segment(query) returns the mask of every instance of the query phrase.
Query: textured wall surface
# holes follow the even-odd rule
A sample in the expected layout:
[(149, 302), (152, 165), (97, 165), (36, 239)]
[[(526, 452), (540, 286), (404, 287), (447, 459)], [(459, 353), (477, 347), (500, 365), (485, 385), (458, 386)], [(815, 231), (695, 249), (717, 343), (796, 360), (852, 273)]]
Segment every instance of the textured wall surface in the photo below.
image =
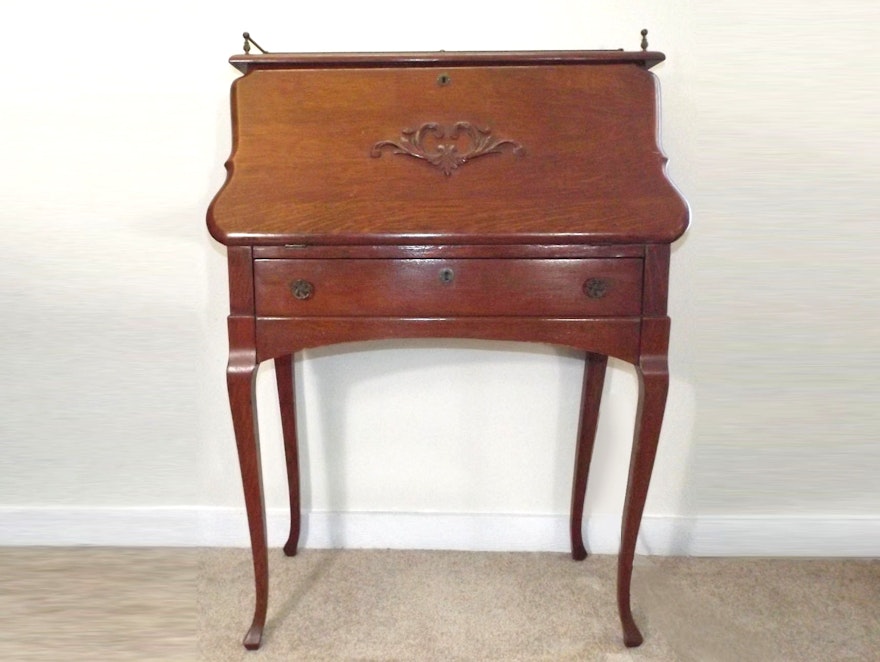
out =
[[(743, 516), (878, 518), (878, 294), (876, 268), (878, 147), (876, 66), (862, 54), (871, 45), (867, 1), (791, 9), (779, 1), (719, 2), (446, 2), (441, 7), (388, 0), (367, 3), (79, 2), (46, 5), (15, 0), (3, 4), (7, 61), (0, 104), (0, 220), (3, 232), (0, 430), (0, 507), (241, 507), (242, 500), (225, 392), (226, 252), (206, 234), (203, 213), (224, 178), (223, 164), (230, 151), (228, 87), (238, 73), (224, 61), (240, 48), (243, 29), (274, 51), (464, 50), (638, 48), (640, 28), (669, 59), (654, 69), (662, 89), (661, 137), (669, 174), (692, 206), (692, 229), (673, 247), (671, 386), (666, 422), (647, 515), (676, 518)], [(307, 352), (296, 360), (303, 449), (304, 507), (313, 511), (562, 515), (567, 513), (582, 358), (563, 349), (517, 344), (422, 341), (336, 347)], [(611, 362), (587, 506), (589, 515), (616, 515), (621, 509), (637, 387), (631, 368)], [(268, 507), (282, 508), (286, 500), (272, 366), (265, 366), (258, 378)]]

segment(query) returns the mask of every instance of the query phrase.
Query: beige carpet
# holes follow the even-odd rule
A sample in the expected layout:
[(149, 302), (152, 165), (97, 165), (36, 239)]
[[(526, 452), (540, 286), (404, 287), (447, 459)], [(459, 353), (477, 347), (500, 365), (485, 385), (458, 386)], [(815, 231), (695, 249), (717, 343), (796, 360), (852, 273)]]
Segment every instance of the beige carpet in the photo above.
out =
[(0, 661), (54, 660), (210, 660), (413, 660), (677, 660), (703, 662), (734, 660), (880, 660), (880, 561), (710, 559), (639, 557), (634, 577), (633, 609), (647, 639), (640, 649), (625, 649), (621, 642), (614, 598), (615, 557), (603, 556), (576, 563), (559, 554), (307, 550), (291, 560), (272, 550), (269, 619), (261, 651), (246, 653), (239, 642), (250, 621), (253, 588), (248, 550), (50, 548), (0, 548)]

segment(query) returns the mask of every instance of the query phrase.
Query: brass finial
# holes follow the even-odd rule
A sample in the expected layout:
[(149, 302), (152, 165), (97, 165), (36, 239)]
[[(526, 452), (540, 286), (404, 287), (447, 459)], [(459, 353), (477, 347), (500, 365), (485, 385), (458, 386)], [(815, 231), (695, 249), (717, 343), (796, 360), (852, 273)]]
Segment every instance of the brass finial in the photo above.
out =
[(646, 29), (642, 29), (641, 32), (642, 39), (641, 42), (641, 50), (646, 51), (648, 47), (648, 43), (647, 38), (648, 30)]
[(244, 43), (243, 47), (245, 54), (249, 54), (250, 52), (251, 45), (255, 46), (260, 52), (264, 54), (269, 52), (265, 50), (254, 41), (250, 36), (249, 32), (244, 32), (242, 35), (244, 39)]

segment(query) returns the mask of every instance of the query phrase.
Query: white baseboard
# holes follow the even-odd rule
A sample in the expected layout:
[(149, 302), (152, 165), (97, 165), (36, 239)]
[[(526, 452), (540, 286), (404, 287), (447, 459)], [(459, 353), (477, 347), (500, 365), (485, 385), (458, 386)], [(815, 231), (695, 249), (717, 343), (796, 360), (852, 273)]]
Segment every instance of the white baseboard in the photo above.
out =
[[(481, 551), (569, 551), (567, 516), (539, 515), (350, 512), (336, 513), (317, 512), (304, 514), (300, 546), (306, 548), (358, 548), (447, 549)], [(832, 557), (880, 557), (880, 516), (850, 517), (810, 516), (679, 517), (645, 516), (640, 531), (638, 553), (654, 555)], [(0, 507), (0, 545), (217, 546), (245, 547), (249, 544), (245, 511), (232, 508), (187, 507), (125, 508)], [(585, 528), (585, 542), (591, 553), (616, 554), (619, 542), (619, 517), (599, 515), (590, 517)], [(266, 514), (269, 545), (276, 548), (286, 541), (288, 522), (287, 510), (273, 509)]]

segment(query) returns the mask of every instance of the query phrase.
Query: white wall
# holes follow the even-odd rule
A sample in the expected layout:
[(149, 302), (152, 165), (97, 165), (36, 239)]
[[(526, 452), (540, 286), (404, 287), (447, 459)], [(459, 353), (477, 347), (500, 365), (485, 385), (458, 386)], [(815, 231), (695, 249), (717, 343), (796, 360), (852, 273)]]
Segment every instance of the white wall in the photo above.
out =
[[(100, 522), (151, 520), (158, 541), (243, 541), (242, 500), (225, 392), (225, 252), (204, 230), (204, 210), (225, 177), (222, 165), (230, 150), (228, 87), (237, 74), (225, 60), (240, 49), (243, 29), (272, 51), (638, 48), (640, 28), (669, 59), (654, 70), (662, 84), (662, 138), (671, 176), (692, 205), (692, 230), (674, 248), (672, 286), (672, 387), (647, 519), (678, 540), (653, 549), (694, 552), (686, 537), (696, 529), (733, 523), (755, 537), (789, 524), (801, 535), (800, 553), (822, 553), (822, 535), (842, 537), (835, 553), (846, 553), (858, 538), (869, 554), (880, 550), (877, 278), (874, 256), (878, 201), (878, 85), (868, 0), (793, 7), (778, 0), (726, 2), (447, 2), (440, 5), (386, 0), (367, 3), (97, 2), (42, 3), (14, 0), (2, 6), (6, 63), (0, 97), (0, 219), (3, 229), (0, 429), (0, 542), (143, 540)], [(416, 341), (330, 348), (306, 353), (297, 360), (306, 510), (318, 513), (443, 513), (459, 524), (478, 521), (552, 522), (552, 549), (563, 545), (581, 373), (581, 358), (565, 350), (516, 344)], [(615, 361), (608, 377), (588, 503), (599, 547), (612, 545), (622, 501), (634, 409), (635, 381), (631, 369)], [(284, 478), (272, 367), (264, 366), (259, 378), (266, 488), (274, 541), (283, 534)], [(319, 526), (336, 544), (396, 545), (393, 533), (333, 537), (339, 518), (313, 516), (310, 541), (320, 545)], [(198, 535), (184, 525), (176, 538), (162, 528), (193, 521), (210, 522)], [(777, 552), (772, 537), (745, 551)], [(744, 552), (733, 542), (715, 551)]]

